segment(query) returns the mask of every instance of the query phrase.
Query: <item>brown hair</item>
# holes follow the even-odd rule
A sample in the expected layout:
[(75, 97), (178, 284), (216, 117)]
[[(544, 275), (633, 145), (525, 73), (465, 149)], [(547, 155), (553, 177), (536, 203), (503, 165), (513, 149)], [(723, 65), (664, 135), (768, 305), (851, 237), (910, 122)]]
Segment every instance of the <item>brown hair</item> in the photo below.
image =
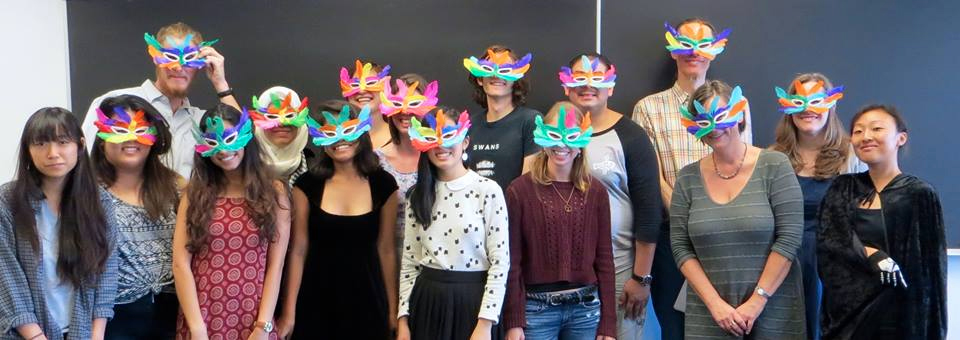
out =
[[(422, 76), (415, 73), (408, 73), (397, 77), (401, 80), (408, 86), (417, 83), (417, 91), (421, 93), (425, 91), (427, 80)], [(384, 121), (388, 123), (388, 127), (391, 137), (391, 143), (398, 145), (401, 143), (401, 137), (398, 129), (393, 124), (387, 116), (380, 116)], [(394, 94), (400, 89), (394, 89)]]
[[(156, 138), (145, 161), (141, 175), (143, 181), (139, 196), (149, 217), (154, 220), (158, 220), (175, 212), (179, 199), (177, 183), (179, 179), (178, 174), (163, 164), (159, 158), (170, 150), (171, 135), (166, 121), (154, 107), (142, 98), (130, 95), (123, 95), (115, 97), (108, 98), (99, 105), (100, 110), (109, 116), (115, 107), (119, 107), (133, 111), (143, 110), (146, 119), (156, 131)], [(99, 180), (108, 187), (113, 185), (116, 180), (116, 169), (106, 158), (103, 139), (95, 138), (91, 154), (94, 169)]]
[[(241, 174), (245, 193), (246, 211), (254, 223), (260, 228), (259, 233), (261, 240), (274, 241), (276, 234), (275, 216), (277, 209), (290, 209), (279, 205), (280, 197), (269, 170), (261, 159), (261, 148), (256, 138), (252, 138), (244, 148), (244, 155), (237, 169)], [(192, 254), (200, 251), (207, 243), (209, 224), (215, 209), (217, 199), (227, 187), (227, 179), (223, 170), (212, 162), (211, 157), (203, 157), (197, 152), (194, 156), (195, 165), (186, 192), (189, 204), (187, 212), (188, 243), (187, 248)], [(237, 109), (222, 103), (220, 103), (205, 112), (201, 120), (200, 131), (206, 131), (213, 128), (206, 125), (207, 118), (219, 117), (225, 121), (235, 124), (239, 121), (241, 114)]]
[(99, 196), (99, 192), (85, 148), (81, 126), (75, 115), (65, 109), (57, 107), (46, 107), (34, 112), (27, 121), (21, 135), (16, 177), (5, 199), (10, 203), (16, 237), (29, 240), (33, 251), (39, 254), (40, 242), (36, 226), (34, 205), (44, 197), (41, 188), (44, 176), (34, 165), (29, 148), (31, 144), (69, 141), (77, 145), (77, 163), (66, 177), (62, 191), (59, 209), (59, 230), (56, 236), (59, 244), (56, 268), (46, 268), (57, 271), (58, 276), (78, 287), (95, 285), (96, 277), (104, 273), (111, 246), (107, 233), (107, 220)]
[[(850, 151), (850, 139), (844, 128), (837, 114), (837, 107), (835, 106), (829, 110), (827, 121), (823, 131), (824, 144), (821, 148), (814, 163), (814, 177), (819, 180), (833, 177), (839, 174), (846, 166)], [(786, 154), (790, 160), (795, 172), (799, 173), (806, 165), (801, 158), (798, 146), (798, 132), (791, 115), (784, 115), (776, 127), (775, 143), (769, 148)], [(834, 88), (832, 83), (825, 75), (818, 73), (806, 73), (797, 76), (791, 83), (787, 90), (788, 94), (796, 94), (797, 90), (794, 85), (795, 81), (801, 84), (811, 81), (823, 83), (823, 91), (829, 91)]]
[[(526, 97), (529, 91), (530, 85), (526, 77), (519, 79), (513, 83), (512, 94), (512, 99), (513, 105), (518, 106), (526, 105)], [(487, 108), (487, 98), (482, 85), (478, 84), (479, 79), (470, 73), (468, 73), (468, 81), (474, 88), (473, 97), (473, 101), (485, 109)], [(486, 54), (486, 50), (490, 50), (494, 52), (508, 52), (510, 57), (516, 62), (520, 58), (507, 46), (494, 44), (490, 46), (482, 53), (484, 55), (479, 59), (484, 60), (489, 59)]]
[[(580, 152), (573, 162), (571, 170), (570, 180), (579, 191), (586, 193), (589, 189), (591, 177), (585, 161), (587, 148), (580, 148)], [(549, 175), (547, 166), (549, 161), (547, 154), (546, 148), (543, 148), (536, 154), (535, 159), (530, 171), (531, 177), (535, 183), (542, 185), (550, 185), (552, 181)], [(544, 120), (546, 122), (558, 121), (559, 110), (561, 106), (565, 108), (567, 115), (575, 115), (578, 123), (583, 120), (584, 114), (577, 109), (575, 105), (567, 101), (561, 101), (554, 104), (548, 112)]]
[(192, 35), (191, 42), (196, 45), (199, 45), (203, 40), (202, 34), (190, 26), (182, 22), (178, 22), (161, 27), (157, 32), (156, 37), (158, 42), (163, 43), (167, 37), (186, 37), (187, 34)]
[[(705, 106), (707, 106), (709, 100), (714, 97), (718, 96), (728, 101), (730, 99), (732, 92), (732, 88), (727, 84), (719, 80), (709, 80), (695, 90), (686, 103), (688, 111), (693, 113), (697, 112), (693, 103), (695, 101), (699, 102)], [(738, 124), (738, 131), (742, 133), (746, 127), (746, 121), (745, 117)]]

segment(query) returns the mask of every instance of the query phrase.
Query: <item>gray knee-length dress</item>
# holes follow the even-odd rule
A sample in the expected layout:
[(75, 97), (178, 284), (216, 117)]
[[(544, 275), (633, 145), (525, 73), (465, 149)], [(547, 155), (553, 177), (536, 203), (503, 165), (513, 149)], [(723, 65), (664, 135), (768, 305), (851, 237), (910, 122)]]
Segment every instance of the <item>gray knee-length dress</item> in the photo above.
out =
[[(683, 168), (678, 174), (671, 204), (671, 242), (673, 253), (678, 265), (690, 259), (698, 260), (711, 283), (723, 299), (735, 308), (746, 301), (753, 293), (770, 253), (777, 252), (793, 262), (785, 280), (768, 301), (747, 339), (805, 339), (805, 321), (801, 274), (796, 259), (802, 237), (803, 223), (803, 208), (802, 193), (789, 159), (783, 154), (775, 151), (761, 150), (755, 169), (742, 192), (727, 204), (717, 204), (706, 193), (698, 161)], [(690, 285), (687, 290), (685, 322), (685, 335), (686, 339), (717, 338), (737, 338), (724, 331), (716, 324), (704, 303)]]

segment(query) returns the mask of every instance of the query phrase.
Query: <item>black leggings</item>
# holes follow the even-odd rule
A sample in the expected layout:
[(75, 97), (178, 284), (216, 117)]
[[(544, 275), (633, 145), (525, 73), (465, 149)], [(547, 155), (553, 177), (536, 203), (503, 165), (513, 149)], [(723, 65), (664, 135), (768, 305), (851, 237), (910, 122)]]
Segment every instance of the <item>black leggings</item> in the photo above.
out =
[(118, 304), (114, 306), (115, 316), (106, 326), (105, 335), (105, 340), (166, 340), (175, 338), (176, 330), (176, 322), (179, 306), (176, 295), (171, 293), (162, 293), (155, 295), (149, 294), (133, 302), (125, 304)]

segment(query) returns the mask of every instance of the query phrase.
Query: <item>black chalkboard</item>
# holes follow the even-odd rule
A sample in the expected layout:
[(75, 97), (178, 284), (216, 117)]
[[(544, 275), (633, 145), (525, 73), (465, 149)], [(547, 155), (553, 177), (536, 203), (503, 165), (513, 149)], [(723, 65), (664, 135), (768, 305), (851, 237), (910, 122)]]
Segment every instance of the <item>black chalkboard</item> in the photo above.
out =
[[(273, 85), (286, 85), (315, 102), (339, 97), (338, 76), (340, 66), (351, 66), (357, 56), (393, 66), (395, 75), (412, 71), (440, 81), (441, 104), (476, 110), (461, 62), (464, 57), (480, 54), (489, 43), (505, 43), (521, 53), (534, 53), (532, 70), (526, 75), (533, 85), (528, 105), (543, 111), (562, 96), (555, 72), (575, 54), (595, 49), (595, 1), (549, 0), (418, 0), (414, 1), (370, 0), (333, 1), (275, 0), (211, 1), (77, 0), (67, 1), (72, 98), (76, 113), (83, 115), (92, 99), (111, 89), (135, 86), (154, 75), (141, 34), (180, 20), (202, 31), (207, 39), (222, 38), (215, 47), (227, 57), (227, 77), (245, 105), (249, 97)], [(818, 71), (848, 88), (838, 108), (845, 123), (859, 106), (879, 102), (896, 104), (905, 115), (912, 134), (902, 158), (902, 169), (934, 184), (942, 197), (950, 247), (960, 247), (960, 234), (948, 228), (959, 219), (960, 185), (950, 173), (960, 168), (960, 157), (951, 156), (948, 135), (955, 131), (952, 104), (960, 44), (953, 16), (960, 11), (960, 2), (936, 1), (714, 1), (651, 1), (602, 0), (602, 49), (618, 67), (617, 89), (610, 107), (628, 115), (637, 99), (670, 86), (676, 69), (664, 48), (663, 22), (703, 15), (721, 28), (733, 28), (727, 50), (714, 61), (709, 77), (740, 85), (752, 103), (755, 143), (764, 147), (773, 141), (773, 129), (780, 116), (775, 107), (774, 86), (785, 86), (796, 73)], [(200, 75), (191, 94), (192, 103), (206, 107), (216, 102), (211, 85)]]
[(696, 16), (707, 18), (719, 29), (732, 28), (727, 48), (712, 64), (708, 77), (740, 85), (750, 102), (755, 145), (766, 146), (774, 142), (774, 129), (782, 116), (777, 110), (774, 86), (786, 87), (797, 73), (822, 72), (836, 84), (845, 86), (844, 97), (837, 106), (846, 127), (855, 111), (866, 104), (885, 103), (896, 105), (905, 117), (909, 130), (909, 141), (900, 158), (903, 172), (914, 174), (933, 184), (939, 192), (944, 210), (949, 248), (960, 248), (960, 233), (951, 228), (960, 218), (960, 180), (953, 176), (960, 172), (960, 158), (952, 154), (951, 135), (957, 135), (954, 101), (957, 97), (957, 79), (960, 74), (960, 40), (954, 17), (960, 10), (960, 1), (833, 1), (821, 0), (799, 1), (699, 1), (602, 1), (602, 50), (618, 67), (617, 89), (609, 105), (621, 113), (630, 114), (635, 103), (644, 96), (668, 88), (675, 80), (676, 67), (665, 48), (663, 22), (667, 20), (674, 24), (685, 18)]

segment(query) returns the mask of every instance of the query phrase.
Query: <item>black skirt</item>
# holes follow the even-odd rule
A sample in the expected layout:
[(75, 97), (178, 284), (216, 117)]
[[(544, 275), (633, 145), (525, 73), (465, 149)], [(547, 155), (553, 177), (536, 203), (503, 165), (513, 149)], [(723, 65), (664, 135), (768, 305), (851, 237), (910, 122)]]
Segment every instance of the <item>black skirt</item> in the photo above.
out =
[[(423, 267), (411, 292), (408, 322), (411, 334), (411, 340), (465, 340), (469, 339), (477, 323), (483, 295), (487, 272), (469, 272), (440, 270)], [(503, 334), (498, 323), (491, 328), (492, 335), (490, 339), (503, 339)]]

